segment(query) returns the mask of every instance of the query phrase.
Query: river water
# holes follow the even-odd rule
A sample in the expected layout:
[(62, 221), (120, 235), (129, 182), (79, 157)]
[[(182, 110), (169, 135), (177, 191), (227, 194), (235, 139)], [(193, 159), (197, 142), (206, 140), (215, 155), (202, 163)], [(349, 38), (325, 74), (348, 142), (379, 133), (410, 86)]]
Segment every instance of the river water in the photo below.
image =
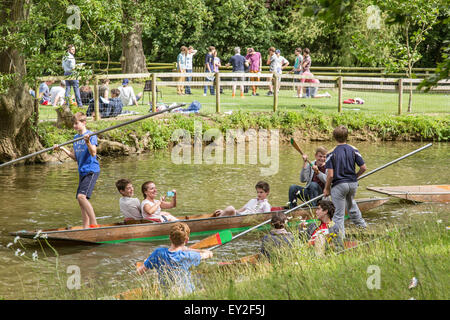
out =
[[(254, 185), (260, 180), (266, 180), (271, 186), (269, 201), (273, 207), (286, 204), (289, 185), (299, 183), (299, 174), (302, 164), (301, 155), (289, 145), (279, 145), (277, 173), (269, 176), (261, 176), (261, 168), (270, 166), (260, 160), (255, 164), (232, 164), (175, 164), (171, 157), (171, 151), (167, 150), (151, 154), (101, 159), (101, 173), (91, 200), (99, 223), (109, 223), (121, 220), (118, 204), (119, 195), (115, 187), (115, 181), (120, 178), (129, 178), (134, 182), (136, 196), (142, 199), (140, 187), (144, 181), (153, 180), (161, 194), (173, 189), (177, 190), (177, 207), (168, 211), (175, 215), (184, 215), (206, 213), (230, 204), (239, 208), (255, 195)], [(30, 241), (20, 240), (8, 248), (8, 244), (15, 240), (8, 233), (14, 231), (80, 225), (81, 217), (75, 195), (78, 180), (76, 162), (70, 162), (28, 166), (7, 167), (0, 170), (2, 185), (0, 193), (0, 299), (45, 298), (36, 293), (39, 289), (37, 281), (49, 268), (34, 262), (22, 262), (25, 257), (30, 258), (35, 250), (40, 258), (45, 260), (41, 247)], [(93, 246), (76, 246), (56, 247), (59, 256), (58, 261), (63, 271), (72, 264), (80, 268), (82, 280), (91, 279), (103, 280), (110, 285), (133, 278), (132, 265), (137, 261), (145, 259), (154, 248), (161, 245), (167, 245), (167, 241), (153, 242), (134, 242)], [(357, 198), (384, 196), (367, 190), (366, 186), (445, 184), (450, 183), (448, 164), (450, 145), (446, 143), (435, 143), (432, 147), (361, 180)], [(421, 147), (427, 143), (384, 143), (355, 143), (365, 160), (369, 171)], [(412, 205), (391, 198), (388, 203), (366, 214), (365, 218), (371, 225), (383, 221), (394, 221), (411, 212), (422, 214), (433, 212), (448, 212), (448, 205), (436, 204)], [(215, 261), (235, 258), (237, 254), (241, 255), (254, 253), (259, 245), (259, 237), (251, 234), (215, 251)], [(304, 152), (312, 156), (316, 147), (320, 145), (331, 148), (331, 142), (316, 143), (302, 145)], [(46, 261), (55, 261), (55, 253), (45, 247), (44, 252), (50, 257)], [(19, 255), (25, 251), (24, 257), (17, 257), (15, 253)], [(29, 268), (30, 263), (34, 263), (34, 268)]]

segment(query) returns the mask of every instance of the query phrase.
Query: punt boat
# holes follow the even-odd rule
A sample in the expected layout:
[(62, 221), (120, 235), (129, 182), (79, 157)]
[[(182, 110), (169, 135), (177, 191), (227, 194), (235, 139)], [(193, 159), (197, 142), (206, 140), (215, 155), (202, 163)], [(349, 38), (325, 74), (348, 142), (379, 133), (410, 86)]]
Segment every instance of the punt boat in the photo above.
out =
[[(168, 239), (170, 229), (175, 222), (170, 222), (156, 223), (144, 220), (121, 222), (110, 224), (105, 224), (98, 227), (85, 229), (80, 226), (58, 228), (54, 229), (28, 231), (24, 230), (10, 233), (10, 235), (31, 239), (40, 239), (44, 238), (53, 243), (74, 244), (91, 244), (114, 243), (134, 241), (147, 241), (164, 240)], [(230, 229), (231, 232), (240, 232), (245, 230), (264, 221), (269, 220), (274, 212), (282, 212), (287, 210), (278, 207), (269, 212), (256, 214), (219, 217), (212, 217), (212, 214), (192, 215), (178, 218), (189, 226), (191, 231), (191, 237), (209, 235), (225, 229)], [(362, 213), (380, 206), (387, 202), (390, 198), (367, 198), (355, 200)], [(315, 208), (300, 208), (287, 214), (293, 218), (310, 219), (314, 218)]]
[(395, 186), (373, 187), (367, 187), (367, 189), (373, 191), (389, 195), (398, 198), (411, 201), (418, 202), (429, 202), (450, 203), (450, 185), (415, 185), (413, 186)]

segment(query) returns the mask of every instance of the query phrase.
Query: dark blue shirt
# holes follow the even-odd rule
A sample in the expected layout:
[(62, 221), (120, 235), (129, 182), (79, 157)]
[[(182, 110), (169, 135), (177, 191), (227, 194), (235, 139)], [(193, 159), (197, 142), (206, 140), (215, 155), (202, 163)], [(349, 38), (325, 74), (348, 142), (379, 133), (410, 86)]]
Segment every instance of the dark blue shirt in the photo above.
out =
[(332, 186), (338, 185), (338, 184), (346, 182), (357, 182), (357, 177), (355, 168), (355, 164), (361, 166), (365, 163), (359, 151), (353, 146), (346, 144), (336, 146), (329, 154), (328, 152), (325, 165), (325, 169), (333, 169), (333, 175)]
[(235, 72), (244, 72), (245, 68), (245, 57), (239, 54), (236, 54), (230, 58), (229, 62), (232, 66), (233, 67), (232, 71)]
[(207, 72), (209, 72), (208, 68), (206, 66), (207, 65), (211, 66), (210, 67), (211, 72), (214, 72), (214, 57), (213, 55), (208, 53), (205, 58), (205, 70)]

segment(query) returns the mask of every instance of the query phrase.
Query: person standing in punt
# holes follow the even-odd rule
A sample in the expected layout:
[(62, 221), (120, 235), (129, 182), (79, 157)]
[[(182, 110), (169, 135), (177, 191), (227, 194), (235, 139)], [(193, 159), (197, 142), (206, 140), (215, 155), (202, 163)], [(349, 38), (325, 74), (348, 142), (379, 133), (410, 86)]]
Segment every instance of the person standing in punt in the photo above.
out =
[[(339, 235), (342, 240), (345, 236), (344, 217), (346, 208), (347, 208), (351, 221), (359, 227), (366, 228), (366, 223), (362, 216), (361, 212), (356, 203), (355, 198), (358, 185), (357, 179), (366, 171), (366, 165), (358, 149), (348, 144), (347, 145), (348, 129), (342, 125), (335, 128), (333, 132), (333, 137), (338, 143), (336, 147), (327, 154), (325, 166), (327, 170), (327, 178), (323, 194), (325, 198), (331, 194), (332, 201), (336, 209), (333, 219), (335, 223), (331, 231)], [(355, 164), (359, 166), (359, 172), (355, 171)]]
[(77, 161), (79, 174), (79, 183), (76, 195), (81, 211), (83, 224), (83, 228), (89, 228), (98, 227), (94, 210), (89, 200), (91, 197), (95, 185), (100, 173), (100, 166), (97, 157), (97, 147), (98, 143), (96, 135), (90, 135), (94, 133), (86, 128), (86, 114), (79, 112), (72, 117), (73, 126), (77, 133), (74, 137), (75, 140), (80, 137), (84, 138), (73, 143), (73, 151), (70, 151), (64, 147), (54, 146), (54, 150), (62, 150), (71, 158), (76, 161)]

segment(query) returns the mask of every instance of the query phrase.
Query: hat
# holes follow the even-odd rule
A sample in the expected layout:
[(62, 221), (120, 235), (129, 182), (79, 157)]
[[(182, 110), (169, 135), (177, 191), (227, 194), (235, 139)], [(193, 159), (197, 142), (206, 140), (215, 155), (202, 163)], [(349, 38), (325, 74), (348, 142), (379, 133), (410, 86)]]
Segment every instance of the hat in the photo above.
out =
[(280, 53), (282, 52), (278, 49), (274, 52), (276, 53)]
[(128, 79), (124, 79), (122, 83), (122, 85), (126, 85), (130, 82), (129, 81)]

